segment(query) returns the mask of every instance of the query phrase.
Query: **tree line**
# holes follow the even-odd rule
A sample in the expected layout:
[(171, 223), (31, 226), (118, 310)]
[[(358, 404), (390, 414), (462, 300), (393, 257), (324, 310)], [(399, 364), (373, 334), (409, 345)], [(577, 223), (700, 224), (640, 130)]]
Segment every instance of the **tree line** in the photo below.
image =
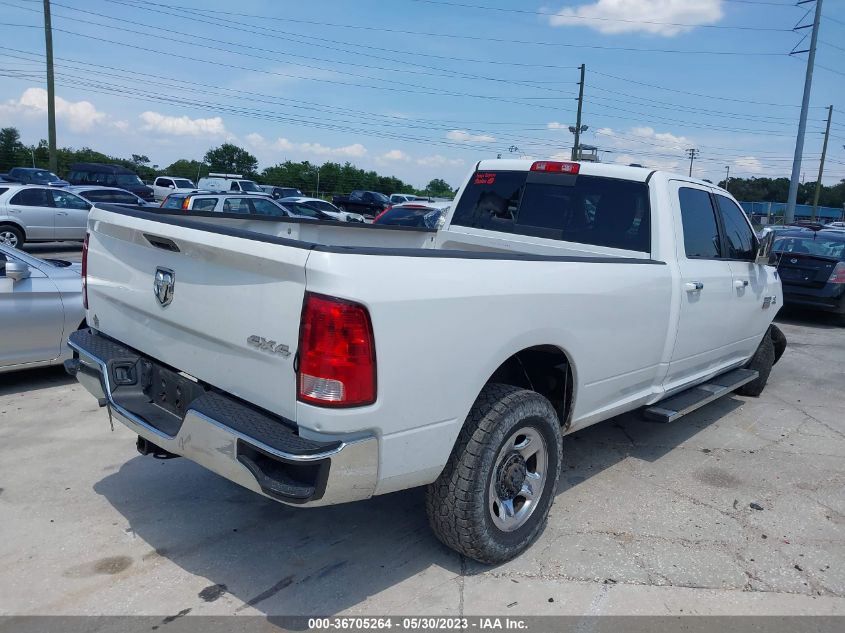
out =
[[(305, 161), (297, 162), (287, 161), (259, 170), (257, 158), (247, 150), (228, 142), (207, 151), (202, 160), (180, 159), (164, 167), (152, 163), (147, 155), (131, 154), (129, 158), (111, 156), (86, 147), (80, 149), (68, 148), (57, 148), (58, 176), (67, 176), (71, 164), (79, 162), (103, 163), (121, 165), (135, 172), (142, 180), (149, 181), (160, 175), (169, 175), (196, 180), (211, 173), (237, 173), (261, 183), (297, 188), (307, 193), (343, 193), (357, 189), (377, 191), (387, 194), (396, 193), (441, 196), (453, 196), (453, 188), (441, 179), (433, 179), (424, 190), (420, 190), (396, 177), (381, 175), (374, 171), (361, 169), (348, 162), (342, 164), (328, 161), (320, 165)], [(35, 145), (26, 145), (21, 141), (19, 132), (15, 127), (0, 128), (0, 174), (16, 166), (33, 166), (46, 169), (50, 163), (47, 141), (42, 139)]]
[[(738, 200), (752, 202), (765, 202), (786, 203), (790, 183), (789, 178), (753, 178), (731, 178), (727, 187), (728, 191)], [(837, 184), (832, 186), (821, 186), (819, 199), (819, 205), (841, 209), (845, 203), (845, 178)], [(816, 186), (816, 181), (799, 184), (797, 203), (812, 205)], [(719, 186), (725, 187), (725, 181), (720, 181)]]

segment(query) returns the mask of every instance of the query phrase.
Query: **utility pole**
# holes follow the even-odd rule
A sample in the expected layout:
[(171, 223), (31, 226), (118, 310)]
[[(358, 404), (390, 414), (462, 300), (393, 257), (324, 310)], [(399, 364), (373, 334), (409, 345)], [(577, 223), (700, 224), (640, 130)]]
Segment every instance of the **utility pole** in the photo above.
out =
[(829, 137), (832, 115), (833, 109), (833, 105), (830, 105), (828, 109), (828, 115), (826, 129), (823, 146), (820, 164), (818, 177), (814, 195), (813, 206), (811, 220), (815, 222), (817, 212), (819, 196), (820, 196), (821, 183), (823, 174)]
[(57, 158), (55, 112), (55, 98), (54, 75), (51, 19), (50, 4), (50, 0), (43, 0), (45, 39), (47, 94), (48, 126), (49, 170), (54, 173), (58, 171)]
[(699, 153), (699, 150), (694, 148), (690, 148), (686, 150), (686, 151), (690, 159), (690, 163), (689, 174), (690, 178), (692, 176), (693, 166), (694, 159), (698, 157)]
[(729, 177), (730, 165), (726, 166), (726, 172), (725, 187), (724, 187), (727, 192), (728, 190)]
[(574, 161), (579, 159), (580, 141), (582, 114), (585, 78), (585, 64), (581, 64), (579, 68), (580, 70), (579, 92), (576, 123), (574, 135), (574, 144), (572, 150), (571, 158)]
[(808, 56), (802, 104), (792, 169), (787, 205), (784, 216), (784, 224), (793, 223), (795, 213), (804, 142), (811, 90), (819, 28), (821, 17), (823, 0), (800, 0), (797, 5), (802, 5), (812, 1), (816, 2), (814, 21), (812, 28), (810, 47), (804, 51), (794, 51), (790, 54), (795, 54), (808, 51)]

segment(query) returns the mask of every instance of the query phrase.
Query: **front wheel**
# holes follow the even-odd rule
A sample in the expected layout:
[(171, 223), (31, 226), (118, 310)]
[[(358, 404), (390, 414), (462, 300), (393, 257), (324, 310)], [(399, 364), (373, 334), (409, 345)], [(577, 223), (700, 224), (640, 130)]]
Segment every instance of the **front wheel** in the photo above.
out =
[(508, 385), (490, 384), (483, 389), (466, 420), (446, 467), (439, 477), (426, 491), (426, 506), (430, 524), (437, 537), (447, 546), (481, 563), (494, 564), (512, 559), (529, 547), (543, 529), (554, 497), (561, 470), (562, 442), (559, 418), (551, 403), (540, 394)]

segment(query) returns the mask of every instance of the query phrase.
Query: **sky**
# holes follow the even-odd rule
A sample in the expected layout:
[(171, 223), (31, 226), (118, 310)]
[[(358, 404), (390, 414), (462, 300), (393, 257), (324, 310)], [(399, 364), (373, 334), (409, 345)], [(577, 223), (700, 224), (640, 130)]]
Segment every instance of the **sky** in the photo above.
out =
[[(179, 158), (200, 159), (208, 149), (227, 141), (249, 149), (264, 168), (286, 160), (347, 162), (421, 186), (438, 177), (457, 187), (477, 160), (502, 156), (567, 159), (572, 147), (581, 64), (585, 65), (582, 143), (598, 147), (602, 161), (689, 172), (688, 148), (699, 150), (692, 174), (717, 182), (726, 177), (790, 176), (806, 65), (807, 49), (810, 29), (792, 29), (812, 22), (813, 2), (798, 8), (788, 0), (243, 0), (52, 0), (52, 17), (57, 99), (57, 138), (59, 146), (89, 147), (114, 155), (144, 154), (162, 168)], [(0, 0), (0, 126), (18, 126), (27, 145), (47, 136), (42, 0)], [(828, 105), (835, 106), (824, 183), (837, 184), (845, 175), (845, 0), (824, 0), (802, 171), (807, 181), (816, 181)]]

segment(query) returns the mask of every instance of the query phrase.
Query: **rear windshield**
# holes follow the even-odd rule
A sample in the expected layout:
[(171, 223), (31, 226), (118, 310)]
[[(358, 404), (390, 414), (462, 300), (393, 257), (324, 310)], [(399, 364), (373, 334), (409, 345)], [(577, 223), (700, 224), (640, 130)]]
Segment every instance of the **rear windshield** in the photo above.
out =
[(247, 180), (238, 181), (240, 185), (242, 191), (255, 192), (261, 192), (262, 190), (253, 181)]
[(161, 205), (162, 208), (175, 209), (180, 209), (185, 198), (185, 196), (179, 196), (169, 195)]
[(831, 239), (827, 239), (823, 236), (814, 235), (816, 236), (781, 236), (776, 238), (773, 247), (773, 251), (788, 254), (804, 254), (829, 258), (834, 258), (841, 261), (845, 261), (845, 240)]
[(181, 179), (177, 179), (174, 181), (177, 188), (187, 188), (191, 189), (195, 187), (192, 182), (188, 180)]
[(551, 174), (520, 171), (477, 172), (461, 197), (452, 220), (454, 225), (644, 252), (650, 252), (650, 214), (648, 188), (645, 183), (583, 175)]

